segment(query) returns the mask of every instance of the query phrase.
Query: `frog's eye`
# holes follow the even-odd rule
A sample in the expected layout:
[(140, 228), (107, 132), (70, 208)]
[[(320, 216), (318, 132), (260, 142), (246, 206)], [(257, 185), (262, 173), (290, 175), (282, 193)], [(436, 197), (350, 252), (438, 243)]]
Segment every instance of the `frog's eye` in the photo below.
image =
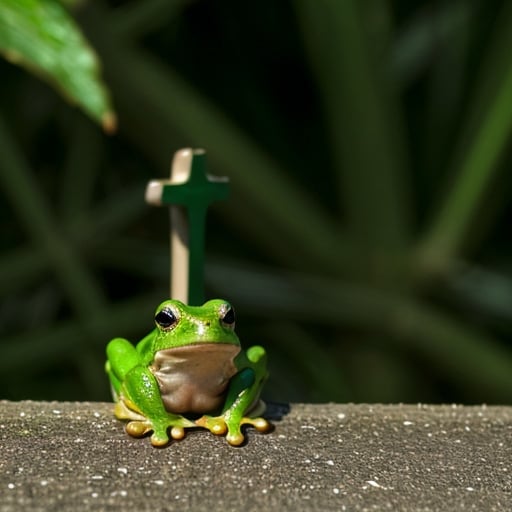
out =
[(172, 310), (168, 308), (164, 308), (155, 315), (155, 322), (161, 329), (165, 330), (169, 330), (173, 328), (176, 324), (178, 322), (178, 318)]
[(227, 305), (227, 306), (223, 313), (221, 320), (223, 324), (224, 325), (233, 329), (235, 325), (235, 314), (234, 310), (231, 306)]

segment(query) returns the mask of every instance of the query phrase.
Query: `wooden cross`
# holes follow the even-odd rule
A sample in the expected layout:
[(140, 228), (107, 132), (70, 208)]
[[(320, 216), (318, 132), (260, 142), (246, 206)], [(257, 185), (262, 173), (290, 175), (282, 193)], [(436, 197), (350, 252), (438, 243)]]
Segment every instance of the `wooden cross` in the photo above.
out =
[(169, 206), (171, 226), (171, 297), (191, 305), (201, 305), (204, 301), (204, 248), (206, 215), (209, 205), (215, 201), (227, 198), (229, 191), (228, 178), (211, 176), (206, 173), (205, 150), (187, 148), (176, 152), (173, 159), (169, 180), (154, 180), (149, 183), (146, 190), (146, 200), (149, 204)]

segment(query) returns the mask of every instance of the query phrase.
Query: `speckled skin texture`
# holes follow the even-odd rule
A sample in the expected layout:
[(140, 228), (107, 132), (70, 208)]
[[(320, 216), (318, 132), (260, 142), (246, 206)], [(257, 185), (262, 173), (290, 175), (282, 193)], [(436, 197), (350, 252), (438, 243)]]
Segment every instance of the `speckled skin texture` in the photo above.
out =
[(247, 445), (234, 449), (219, 438), (198, 430), (160, 450), (128, 437), (112, 416), (112, 404), (88, 403), (0, 402), (0, 511), (161, 510), (172, 508), (197, 511), (230, 510), (259, 511), (263, 510), (432, 511), (512, 511), (512, 407), (487, 407), (347, 405), (338, 404), (314, 405), (269, 406), (268, 413), (275, 425), (273, 433), (262, 435), (249, 428)]

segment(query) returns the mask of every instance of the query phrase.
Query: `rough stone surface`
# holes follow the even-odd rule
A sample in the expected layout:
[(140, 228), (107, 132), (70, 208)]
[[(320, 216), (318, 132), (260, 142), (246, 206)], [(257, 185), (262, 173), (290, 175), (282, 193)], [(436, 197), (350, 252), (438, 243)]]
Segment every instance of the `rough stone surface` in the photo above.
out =
[(270, 406), (269, 416), (277, 419), (274, 432), (263, 435), (250, 430), (247, 444), (240, 448), (232, 448), (224, 440), (205, 431), (192, 432), (183, 440), (161, 449), (152, 448), (148, 439), (132, 439), (125, 434), (121, 423), (112, 417), (112, 404), (100, 403), (0, 402), (0, 511), (177, 510), (208, 511), (296, 510), (401, 511), (512, 510), (512, 407), (487, 407), (384, 405), (345, 405), (341, 404)]

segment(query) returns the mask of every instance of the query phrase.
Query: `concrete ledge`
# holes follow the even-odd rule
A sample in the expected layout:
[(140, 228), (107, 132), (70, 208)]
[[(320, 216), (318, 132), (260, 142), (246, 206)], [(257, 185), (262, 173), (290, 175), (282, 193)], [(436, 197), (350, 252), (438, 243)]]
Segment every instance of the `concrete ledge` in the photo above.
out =
[(275, 421), (276, 431), (263, 435), (250, 431), (247, 445), (240, 448), (230, 447), (225, 441), (204, 431), (192, 432), (183, 440), (162, 449), (154, 449), (147, 439), (135, 440), (125, 434), (121, 423), (112, 417), (112, 405), (104, 403), (0, 402), (0, 511), (5, 512), (17, 511), (160, 510), (228, 511), (295, 510), (387, 510), (397, 511), (512, 510), (512, 407), (487, 407), (383, 405), (297, 404), (290, 407), (270, 405), (269, 417), (283, 419)]

